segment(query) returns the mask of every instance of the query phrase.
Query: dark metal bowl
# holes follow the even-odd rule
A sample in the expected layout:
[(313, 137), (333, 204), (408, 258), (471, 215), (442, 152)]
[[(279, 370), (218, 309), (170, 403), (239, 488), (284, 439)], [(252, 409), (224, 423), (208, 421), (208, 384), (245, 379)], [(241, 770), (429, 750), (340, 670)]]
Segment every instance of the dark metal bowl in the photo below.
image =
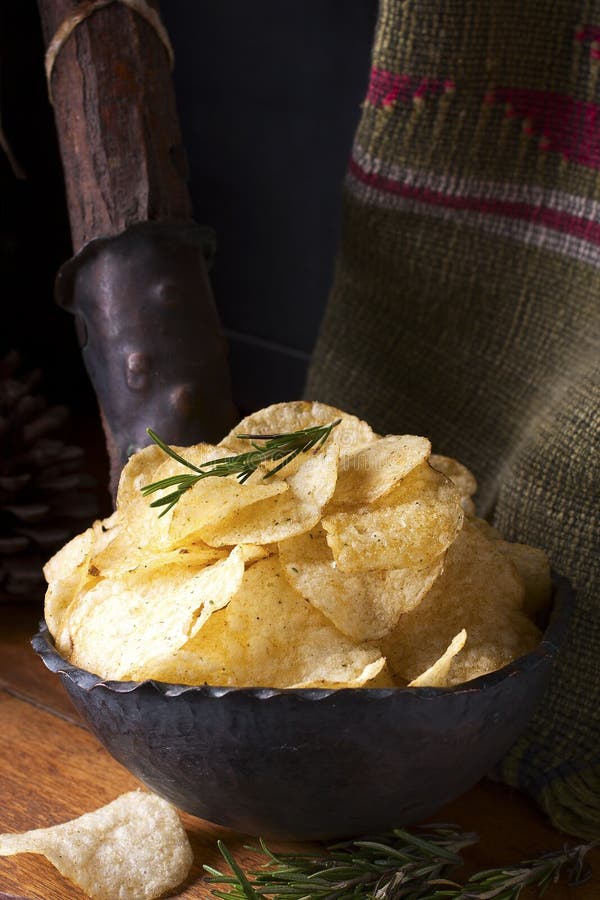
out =
[(574, 599), (566, 580), (555, 578), (553, 616), (537, 649), (495, 672), (454, 688), (341, 689), (337, 690), (194, 687), (148, 681), (141, 683), (108, 681), (71, 665), (58, 654), (44, 622), (31, 643), (51, 671), (58, 673), (78, 710), (110, 753), (153, 791), (189, 813), (239, 831), (284, 839), (327, 839), (375, 831), (422, 820), (473, 785), (494, 766), (524, 729), (547, 684), (554, 658), (565, 635)]

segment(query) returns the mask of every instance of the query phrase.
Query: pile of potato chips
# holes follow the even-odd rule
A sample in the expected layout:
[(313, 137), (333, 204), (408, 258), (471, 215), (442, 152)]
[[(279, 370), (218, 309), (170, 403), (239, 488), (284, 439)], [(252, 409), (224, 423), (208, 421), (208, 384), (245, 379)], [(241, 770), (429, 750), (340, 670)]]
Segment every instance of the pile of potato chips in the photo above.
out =
[(248, 442), (235, 434), (282, 434), (342, 419), (318, 451), (302, 454), (266, 481), (266, 464), (241, 485), (233, 475), (201, 479), (162, 518), (140, 491), (143, 486), (183, 472), (182, 466), (153, 444), (132, 456), (121, 475), (115, 514), (69, 542), (47, 565), (46, 619), (59, 651), (75, 664), (110, 680), (158, 680), (177, 684), (294, 687), (452, 686), (494, 670), (534, 648), (541, 636), (531, 617), (550, 599), (549, 563), (543, 551), (506, 541), (474, 513), (475, 478), (457, 461), (432, 454), (428, 439), (414, 435), (378, 437), (365, 421), (314, 401), (273, 405), (246, 418), (217, 447), (204, 444), (176, 450), (195, 465), (249, 451)]

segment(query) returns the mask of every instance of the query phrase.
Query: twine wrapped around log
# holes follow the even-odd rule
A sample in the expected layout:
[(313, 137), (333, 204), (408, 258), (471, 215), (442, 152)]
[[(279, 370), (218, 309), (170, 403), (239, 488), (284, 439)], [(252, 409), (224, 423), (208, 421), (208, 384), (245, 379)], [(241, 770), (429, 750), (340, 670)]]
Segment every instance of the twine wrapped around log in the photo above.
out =
[(45, 56), (45, 68), (49, 99), (52, 104), (52, 74), (56, 60), (62, 48), (75, 29), (90, 16), (101, 9), (116, 2), (121, 3), (131, 9), (146, 20), (155, 30), (167, 53), (171, 69), (174, 67), (174, 51), (170, 39), (157, 11), (148, 5), (147, 0), (89, 0), (81, 4), (79, 9), (63, 21), (48, 44)]

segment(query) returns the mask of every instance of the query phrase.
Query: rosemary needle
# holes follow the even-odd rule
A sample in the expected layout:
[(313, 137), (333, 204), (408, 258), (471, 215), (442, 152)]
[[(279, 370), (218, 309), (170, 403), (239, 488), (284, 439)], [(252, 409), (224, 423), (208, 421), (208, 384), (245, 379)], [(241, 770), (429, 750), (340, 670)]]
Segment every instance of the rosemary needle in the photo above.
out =
[(170, 457), (189, 469), (193, 474), (181, 473), (152, 483), (141, 488), (142, 495), (148, 496), (160, 490), (175, 488), (172, 492), (153, 501), (150, 507), (165, 507), (160, 515), (166, 514), (179, 500), (184, 493), (201, 479), (214, 476), (223, 477), (234, 475), (242, 485), (266, 461), (274, 461), (280, 463), (262, 477), (270, 478), (281, 470), (300, 454), (312, 450), (317, 451), (328, 439), (332, 431), (342, 420), (338, 419), (328, 424), (313, 426), (293, 432), (277, 434), (235, 434), (237, 438), (250, 441), (253, 449), (247, 452), (208, 461), (199, 466), (192, 464), (161, 439), (152, 429), (148, 428), (147, 432), (151, 439)]
[(539, 897), (550, 882), (557, 882), (564, 873), (570, 887), (584, 883), (591, 875), (585, 865), (585, 855), (598, 843), (564, 848), (515, 865), (479, 872), (462, 885), (454, 880), (454, 869), (461, 864), (460, 851), (478, 841), (477, 835), (463, 832), (454, 825), (428, 825), (420, 836), (398, 829), (376, 838), (351, 841), (307, 853), (275, 854), (261, 839), (259, 848), (248, 848), (263, 854), (267, 861), (263, 867), (245, 874), (222, 842), (217, 844), (233, 874), (227, 875), (212, 867), (203, 866), (210, 876), (209, 882), (228, 886), (228, 890), (214, 890), (213, 895), (224, 900), (361, 900), (498, 900), (517, 900), (526, 886), (535, 887)]

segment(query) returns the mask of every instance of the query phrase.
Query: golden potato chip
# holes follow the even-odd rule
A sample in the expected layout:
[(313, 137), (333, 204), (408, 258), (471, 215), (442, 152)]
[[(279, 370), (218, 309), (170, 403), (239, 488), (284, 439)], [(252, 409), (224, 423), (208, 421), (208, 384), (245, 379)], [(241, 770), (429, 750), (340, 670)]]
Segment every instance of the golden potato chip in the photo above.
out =
[(38, 853), (44, 856), (67, 878), (95, 900), (152, 900), (175, 888), (185, 880), (193, 862), (193, 856), (189, 841), (176, 811), (170, 804), (153, 794), (138, 791), (125, 794), (102, 808), (65, 823), (20, 834), (0, 834), (0, 857), (22, 853)]
[(535, 649), (542, 637), (541, 632), (521, 610), (504, 608), (492, 614), (491, 621), (487, 621), (473, 634), (469, 630), (467, 644), (463, 650), (452, 662), (448, 684), (452, 685), (462, 683), (497, 670), (523, 655)]
[(381, 569), (424, 569), (441, 556), (455, 538), (462, 524), (463, 513), (457, 488), (444, 476), (423, 462), (385, 496), (369, 505), (325, 515), (321, 521), (337, 565), (344, 571), (351, 572)]
[(69, 643), (67, 648), (73, 663), (105, 678), (129, 680), (136, 679), (148, 660), (158, 655), (177, 650), (202, 628), (214, 612), (226, 605), (242, 583), (246, 550), (239, 545), (224, 559), (193, 572), (181, 565), (166, 566), (153, 572), (151, 578), (135, 572), (123, 577), (102, 580), (81, 596), (68, 611), (68, 635), (61, 637), (61, 644)]
[(399, 436), (391, 435), (376, 439), (370, 444), (360, 449), (344, 453), (340, 458), (338, 465), (338, 478), (330, 509), (347, 506), (355, 507), (374, 502), (386, 494), (418, 465), (427, 460), (431, 449), (430, 443), (426, 438), (409, 435)]
[(165, 460), (165, 453), (155, 444), (153, 443), (135, 452), (130, 456), (121, 473), (118, 486), (116, 504), (117, 509), (124, 507), (138, 500), (140, 495), (140, 488), (156, 480), (155, 474)]
[(395, 677), (410, 682), (434, 664), (443, 654), (455, 635), (465, 627), (468, 637), (465, 648), (452, 660), (447, 684), (456, 684), (501, 667), (511, 660), (534, 648), (541, 635), (522, 610), (524, 592), (523, 583), (514, 566), (497, 548), (495, 541), (489, 541), (470, 520), (465, 519), (462, 531), (448, 550), (443, 572), (417, 607), (403, 616), (394, 630), (379, 643)]
[(241, 511), (252, 505), (283, 493), (289, 489), (288, 482), (274, 476), (266, 481), (263, 476), (266, 471), (261, 469), (256, 471), (246, 483), (241, 485), (235, 476), (206, 478), (200, 481), (186, 492), (174, 508), (170, 525), (170, 537), (172, 545), (177, 545), (185, 542), (194, 536), (218, 533), (220, 524), (238, 516)]
[[(93, 554), (92, 565), (101, 577), (119, 577), (138, 568), (143, 562), (152, 559), (156, 567), (173, 561), (174, 557), (163, 555), (174, 549), (178, 551), (183, 547), (194, 553), (198, 564), (207, 564), (219, 558), (219, 554), (199, 540), (194, 540), (194, 534), (182, 534), (176, 542), (170, 536), (173, 509), (161, 517), (161, 509), (150, 505), (154, 500), (171, 492), (174, 488), (166, 488), (146, 498), (141, 493), (141, 488), (154, 481), (185, 473), (185, 466), (169, 457), (157, 445), (151, 445), (133, 455), (128, 462), (121, 477), (117, 502), (118, 506), (109, 538), (101, 550), (97, 547)], [(178, 447), (173, 448), (195, 465), (200, 466), (206, 461), (228, 455), (226, 451), (208, 444), (200, 444), (187, 448)], [(187, 491), (175, 509), (187, 498)], [(206, 479), (203, 483), (222, 479)]]
[[(194, 471), (160, 450), (162, 461), (152, 474), (151, 478), (138, 479), (136, 483), (137, 493), (133, 495), (126, 509), (126, 516), (129, 522), (134, 522), (137, 531), (142, 537), (142, 544), (150, 544), (154, 547), (173, 548), (173, 541), (170, 534), (170, 527), (173, 514), (179, 503), (174, 508), (162, 507), (151, 507), (152, 503), (165, 497), (173, 492), (173, 486), (163, 488), (150, 495), (145, 496), (141, 494), (141, 488), (152, 482), (157, 482), (180, 475), (193, 475)], [(199, 468), (207, 462), (223, 459), (230, 455), (225, 449), (205, 443), (200, 443), (189, 447), (173, 446), (172, 449), (191, 464)], [(205, 481), (212, 482), (217, 479), (209, 478)]]
[(550, 564), (549, 559), (543, 550), (519, 543), (515, 543), (499, 540), (495, 546), (499, 551), (507, 556), (515, 566), (523, 581), (525, 589), (524, 610), (529, 616), (533, 616), (549, 603), (552, 590)]
[(463, 628), (452, 640), (442, 656), (437, 660), (423, 673), (409, 683), (408, 687), (443, 687), (448, 686), (448, 681), (449, 671), (454, 658), (465, 645), (467, 638), (467, 633)]
[(349, 452), (371, 443), (375, 438), (375, 434), (367, 423), (334, 407), (311, 401), (295, 401), (275, 404), (253, 413), (244, 419), (220, 442), (220, 446), (226, 447), (236, 453), (246, 452), (249, 448), (249, 441), (238, 438), (237, 434), (275, 434), (288, 433), (314, 426), (329, 424), (337, 419), (342, 419), (341, 423), (332, 431), (329, 441), (337, 443), (342, 453)]
[(151, 661), (151, 667), (143, 676), (174, 683), (277, 687), (308, 686), (358, 686), (375, 677), (385, 664), (378, 649), (353, 642), (338, 632), (325, 616), (304, 599), (288, 584), (277, 557), (271, 556), (246, 569), (241, 588), (226, 607), (211, 617), (202, 630), (179, 651)]
[(386, 673), (385, 659), (382, 657), (365, 666), (363, 670), (349, 681), (336, 683), (325, 679), (317, 680), (311, 679), (294, 684), (289, 685), (290, 689), (318, 688), (325, 689), (340, 688), (373, 687), (395, 686), (388, 669)]
[(131, 523), (127, 522), (119, 528), (119, 532), (107, 547), (92, 556), (90, 562), (92, 573), (99, 577), (118, 578), (129, 573), (138, 572), (149, 573), (164, 566), (180, 565), (188, 568), (199, 568), (217, 561), (227, 556), (227, 550), (210, 547), (201, 540), (192, 540), (171, 550), (165, 550), (160, 547), (154, 549), (150, 543), (141, 544), (137, 538), (135, 528), (129, 527)]
[(533, 616), (549, 603), (552, 587), (550, 562), (546, 554), (543, 550), (524, 544), (504, 541), (499, 530), (483, 519), (473, 518), (473, 523), (488, 539), (496, 542), (496, 548), (503, 553), (513, 562), (523, 581), (525, 589), (524, 609), (529, 616)]
[(502, 535), (497, 529), (484, 519), (475, 516), (471, 518), (472, 524), (476, 526), (479, 531), (490, 541), (502, 540)]
[(285, 492), (254, 503), (238, 510), (221, 521), (203, 526), (198, 533), (209, 545), (217, 547), (241, 543), (270, 544), (307, 531), (314, 527), (320, 519), (323, 509), (333, 494), (337, 477), (337, 465), (339, 450), (334, 442), (315, 453), (303, 455), (303, 462), (295, 473), (283, 479), (288, 488)]
[(87, 563), (93, 544), (94, 532), (91, 527), (72, 539), (66, 544), (47, 562), (43, 568), (44, 575), (49, 584), (45, 600), (45, 618), (50, 631), (54, 636), (58, 632), (62, 618), (66, 610), (78, 592), (87, 575)]
[(279, 544), (279, 554), (283, 570), (289, 583), (327, 617), (343, 634), (357, 641), (377, 639), (388, 633), (396, 624), (401, 614), (417, 605), (430, 588), (442, 569), (443, 557), (433, 562), (424, 570), (405, 569), (346, 572), (337, 567), (323, 530), (320, 525), (308, 533), (287, 540)]
[(96, 574), (92, 564), (92, 557), (96, 550), (102, 551), (106, 544), (111, 541), (117, 513), (107, 519), (95, 521), (90, 528), (70, 541), (47, 562), (43, 570), (49, 585), (45, 599), (45, 618), (51, 633), (55, 636), (60, 633), (65, 615), (76, 596), (84, 591), (94, 581)]
[(349, 686), (353, 686), (372, 689), (389, 688), (393, 688), (397, 686), (391, 671), (386, 662), (385, 663), (373, 677), (366, 680), (362, 683), (354, 685), (346, 685)]
[(459, 491), (463, 508), (466, 514), (471, 515), (475, 515), (475, 506), (472, 497), (477, 492), (477, 482), (472, 472), (465, 466), (453, 458), (436, 454), (432, 454), (429, 458), (429, 462), (432, 467), (442, 473), (452, 481)]

